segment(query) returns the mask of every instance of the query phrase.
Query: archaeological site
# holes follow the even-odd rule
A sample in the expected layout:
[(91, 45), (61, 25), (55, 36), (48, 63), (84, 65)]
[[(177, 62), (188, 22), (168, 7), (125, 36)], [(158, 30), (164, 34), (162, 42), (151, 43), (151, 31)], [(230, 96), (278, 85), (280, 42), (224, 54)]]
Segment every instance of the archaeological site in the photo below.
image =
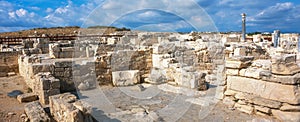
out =
[(1, 121), (59, 122), (129, 121), (133, 122), (148, 121), (241, 121), (277, 121), (300, 122), (300, 75), (299, 34), (281, 34), (277, 31), (270, 35), (261, 34), (242, 36), (238, 33), (207, 33), (193, 32), (184, 34), (165, 32), (117, 31), (111, 32), (89, 29), (80, 29), (72, 34), (64, 35), (34, 34), (25, 38), (1, 37), (0, 83), (1, 109)]

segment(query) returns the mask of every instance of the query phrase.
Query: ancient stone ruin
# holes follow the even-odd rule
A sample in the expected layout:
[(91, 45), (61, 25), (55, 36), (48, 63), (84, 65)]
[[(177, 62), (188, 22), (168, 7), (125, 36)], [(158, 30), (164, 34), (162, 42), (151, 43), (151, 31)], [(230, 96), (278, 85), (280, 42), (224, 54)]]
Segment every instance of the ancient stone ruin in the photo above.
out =
[[(238, 38), (228, 34), (212, 33), (194, 33), (186, 34), (170, 33), (134, 32), (115, 34), (99, 36), (79, 36), (74, 40), (64, 40), (52, 42), (44, 38), (36, 38), (36, 40), (22, 40), (22, 46), (16, 47), (3, 46), (0, 53), (1, 57), (0, 76), (4, 77), (20, 74), (32, 92), (19, 95), (16, 99), (21, 103), (26, 102), (25, 112), (30, 121), (49, 121), (86, 122), (99, 121), (103, 118), (115, 117), (123, 121), (140, 121), (144, 119), (148, 121), (169, 121), (160, 112), (148, 107), (133, 106), (128, 109), (126, 105), (120, 107), (114, 112), (108, 113), (103, 109), (110, 104), (102, 104), (103, 110), (94, 106), (105, 98), (98, 100), (88, 99), (105, 93), (96, 91), (110, 86), (122, 89), (130, 88), (139, 92), (146, 91), (154, 86), (160, 89), (178, 94), (187, 94), (193, 98), (185, 101), (204, 106), (208, 106), (219, 101), (230, 109), (236, 109), (244, 113), (262, 116), (274, 117), (282, 121), (300, 121), (300, 77), (299, 56), (296, 48), (289, 45), (275, 48), (271, 47), (270, 42), (248, 41), (241, 43)], [(215, 90), (213, 95), (204, 100), (200, 98), (209, 94), (209, 90)], [(135, 116), (131, 119), (125, 118), (129, 115)], [(258, 38), (263, 39), (260, 35), (254, 37)], [(43, 108), (50, 109), (48, 113)], [(108, 97), (104, 99), (113, 99)]]

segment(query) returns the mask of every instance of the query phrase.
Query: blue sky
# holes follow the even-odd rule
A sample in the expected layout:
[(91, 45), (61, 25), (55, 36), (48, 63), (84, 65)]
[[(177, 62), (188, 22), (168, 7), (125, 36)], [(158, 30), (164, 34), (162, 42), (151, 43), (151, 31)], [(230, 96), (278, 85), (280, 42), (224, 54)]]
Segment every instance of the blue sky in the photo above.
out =
[[(21, 30), (40, 27), (73, 26), (93, 25), (87, 23), (93, 20), (93, 24), (101, 25), (112, 25), (120, 27), (125, 27), (133, 29), (138, 29), (154, 31), (188, 31), (197, 30), (204, 31), (217, 30), (222, 32), (231, 31), (241, 31), (241, 18), (240, 14), (244, 12), (247, 14), (247, 32), (262, 31), (271, 31), (278, 29), (284, 32), (300, 32), (300, 0), (141, 0), (137, 1), (129, 0), (46, 0), (0, 0), (0, 32), (4, 32)], [(136, 11), (132, 11), (128, 12), (127, 10), (131, 10), (136, 7)], [(160, 8), (160, 10), (154, 9), (147, 9), (150, 8)], [(167, 6), (173, 3), (174, 5)], [(198, 28), (205, 28), (203, 29), (196, 29)], [(108, 24), (108, 21), (112, 22)]]

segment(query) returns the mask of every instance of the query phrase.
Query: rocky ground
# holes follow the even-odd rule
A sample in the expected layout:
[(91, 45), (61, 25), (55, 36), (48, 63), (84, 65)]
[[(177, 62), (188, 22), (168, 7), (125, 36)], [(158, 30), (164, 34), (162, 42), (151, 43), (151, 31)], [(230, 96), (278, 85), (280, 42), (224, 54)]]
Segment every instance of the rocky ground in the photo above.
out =
[[(169, 121), (183, 121), (181, 122), (190, 121), (277, 121), (272, 118), (266, 118), (254, 115), (249, 115), (233, 109), (228, 108), (220, 102), (214, 101), (208, 92), (197, 92), (185, 89), (179, 89), (170, 85), (164, 85), (154, 86), (147, 84), (143, 84), (130, 87), (119, 87), (119, 88), (108, 86), (101, 86), (100, 89), (96, 89), (87, 91), (79, 92), (80, 99), (85, 100), (94, 106), (92, 107), (98, 108), (94, 114), (96, 118), (108, 121), (140, 121), (141, 119), (146, 120)], [(19, 103), (15, 98), (10, 98), (6, 94), (14, 90), (19, 90), (23, 92), (28, 92), (28, 89), (24, 83), (24, 79), (19, 76), (13, 76), (11, 77), (4, 77), (0, 78), (0, 122), (18, 122), (22, 121), (22, 114), (24, 114), (24, 104)], [(192, 101), (195, 105), (187, 101)], [(170, 89), (167, 92), (166, 89)]]

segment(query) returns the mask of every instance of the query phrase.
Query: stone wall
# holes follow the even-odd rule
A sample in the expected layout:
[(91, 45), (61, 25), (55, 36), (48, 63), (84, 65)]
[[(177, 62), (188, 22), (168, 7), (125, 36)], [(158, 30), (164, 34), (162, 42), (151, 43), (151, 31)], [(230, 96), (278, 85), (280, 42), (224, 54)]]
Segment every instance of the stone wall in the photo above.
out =
[(243, 56), (233, 57), (226, 60), (226, 72), (227, 78), (226, 82), (227, 86), (223, 98), (223, 102), (229, 106), (249, 114), (272, 115), (279, 119), (283, 121), (300, 121), (300, 78), (299, 67), (296, 63), (296, 55), (284, 55), (282, 56), (274, 56), (271, 61), (269, 60), (256, 60), (252, 61), (255, 57)]
[(55, 95), (60, 93), (60, 82), (59, 80), (54, 78), (50, 73), (50, 72), (46, 73), (39, 73), (36, 75), (35, 76), (35, 80), (34, 84), (33, 89), (32, 89), (34, 93), (36, 93), (39, 97), (39, 99), (40, 103), (45, 104), (49, 104), (49, 96)]
[(52, 43), (54, 44), (49, 44), (49, 53), (51, 58), (70, 58), (74, 57), (75, 53), (75, 49), (74, 44), (70, 43)]
[(18, 56), (22, 54), (21, 53), (20, 51), (14, 51), (10, 52), (0, 52), (0, 77), (4, 77), (8, 75), (9, 72), (13, 72), (17, 73), (19, 72), (18, 67)]
[(52, 73), (54, 77), (60, 80), (60, 88), (61, 92), (67, 92), (76, 90), (74, 85), (72, 67), (73, 67), (73, 63), (75, 62), (71, 61), (56, 61), (58, 62), (54, 62), (53, 66), (53, 70), (51, 70), (51, 75)]
[(20, 75), (24, 77), (26, 84), (33, 90), (36, 83), (35, 80), (35, 75), (41, 72), (50, 72), (52, 76), (59, 80), (60, 82), (60, 91), (63, 92), (67, 92), (76, 90), (74, 85), (73, 78), (73, 74), (72, 70), (73, 62), (71, 61), (66, 61), (54, 60), (53, 62), (41, 63), (41, 57), (40, 57), (36, 55), (33, 55), (29, 56), (20, 56), (19, 59), (19, 67)]

